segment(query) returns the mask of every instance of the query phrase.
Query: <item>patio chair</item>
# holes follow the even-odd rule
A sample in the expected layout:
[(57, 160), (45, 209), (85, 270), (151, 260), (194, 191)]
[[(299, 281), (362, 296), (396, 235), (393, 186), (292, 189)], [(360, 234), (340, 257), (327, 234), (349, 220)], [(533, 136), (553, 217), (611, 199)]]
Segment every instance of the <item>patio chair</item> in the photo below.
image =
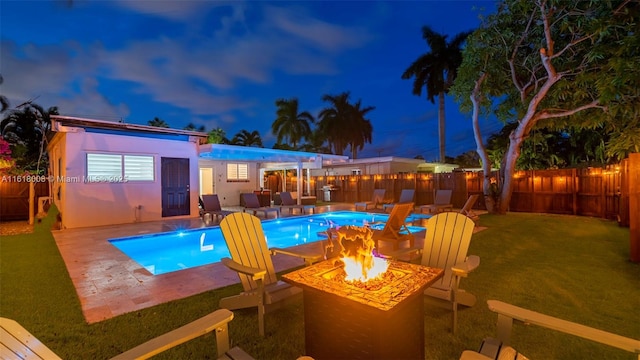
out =
[(231, 213), (231, 211), (222, 210), (217, 193), (212, 195), (202, 195), (202, 216), (208, 214), (215, 215), (216, 219), (221, 218)]
[(475, 195), (470, 195), (469, 197), (462, 208), (461, 207), (460, 213), (470, 218), (475, 222), (479, 221), (479, 216), (473, 211), (473, 207), (477, 201), (477, 200), (479, 196), (478, 194), (473, 194)]
[(280, 214), (280, 209), (271, 207), (261, 206), (258, 198), (256, 194), (252, 193), (243, 193), (241, 194), (244, 203), (244, 207), (243, 212), (246, 212), (248, 210), (252, 211), (253, 215), (257, 215), (258, 212), (263, 212), (265, 217), (268, 218), (268, 214), (274, 212), (276, 219)]
[(443, 212), (428, 219), (423, 248), (411, 248), (384, 255), (393, 259), (403, 259), (414, 254), (421, 254), (421, 264), (425, 266), (444, 269), (444, 276), (431, 286), (425, 290), (425, 295), (430, 298), (450, 304), (453, 311), (452, 316), (452, 330), (455, 334), (457, 327), (457, 315), (458, 305), (473, 306), (477, 300), (475, 296), (459, 288), (460, 281), (479, 266), (480, 258), (474, 255), (467, 256), (469, 246), (475, 224), (471, 219), (457, 212)]
[[(239, 347), (229, 348), (228, 324), (233, 318), (233, 313), (225, 309), (219, 309), (205, 316), (174, 330), (152, 339), (111, 359), (114, 360), (146, 359), (193, 339), (211, 332), (215, 332), (217, 355), (218, 359), (253, 359)], [(36, 338), (17, 322), (11, 319), (0, 317), (0, 358), (5, 359), (38, 359), (57, 360), (62, 359)]]
[(308, 264), (322, 259), (322, 254), (307, 254), (277, 249), (268, 249), (260, 219), (247, 213), (236, 212), (227, 216), (221, 221), (220, 228), (232, 258), (222, 258), (221, 262), (230, 269), (237, 272), (243, 287), (243, 293), (221, 299), (219, 303), (219, 307), (231, 310), (255, 307), (258, 308), (259, 331), (261, 336), (265, 336), (264, 314), (277, 308), (288, 300), (294, 299), (301, 294), (301, 289), (284, 282), (278, 280), (276, 275), (271, 257), (272, 251), (303, 258)]
[(382, 230), (373, 230), (373, 239), (375, 243), (375, 247), (379, 250), (379, 243), (380, 241), (393, 243), (393, 250), (398, 250), (400, 242), (408, 241), (410, 247), (413, 247), (415, 239), (406, 226), (406, 219), (413, 209), (415, 204), (412, 202), (407, 203), (399, 203), (394, 206)]
[(355, 210), (357, 211), (359, 207), (361, 207), (366, 211), (370, 207), (368, 206), (373, 205), (374, 210), (379, 204), (383, 204), (383, 202), (386, 190), (384, 189), (374, 189), (373, 195), (371, 201), (357, 202), (355, 204)]
[(309, 205), (297, 204), (295, 200), (292, 197), (290, 192), (281, 192), (280, 195), (281, 200), (280, 211), (284, 208), (288, 209), (290, 215), (293, 209), (300, 209), (301, 214), (305, 214), (307, 210), (311, 210), (315, 209), (315, 205)]
[[(414, 201), (415, 190), (413, 189), (403, 189), (401, 192), (400, 197), (397, 203), (398, 204), (409, 203), (413, 203)], [(390, 203), (386, 204), (382, 205), (383, 210), (387, 212), (387, 211), (390, 212), (396, 203)]]
[(430, 213), (439, 213), (448, 209), (452, 209), (454, 207), (451, 203), (452, 190), (436, 190), (435, 194), (434, 203), (432, 204), (428, 204), (419, 206), (420, 213), (424, 213), (426, 209)]
[(478, 352), (467, 350), (462, 353), (460, 360), (477, 360), (504, 359), (529, 360), (509, 345), (510, 336), (514, 320), (521, 322), (526, 325), (535, 325), (587, 339), (627, 351), (636, 354), (640, 360), (640, 340), (629, 338), (583, 325), (529, 310), (496, 300), (488, 300), (487, 303), (490, 310), (498, 314), (497, 327), (497, 338), (488, 338), (484, 340)]

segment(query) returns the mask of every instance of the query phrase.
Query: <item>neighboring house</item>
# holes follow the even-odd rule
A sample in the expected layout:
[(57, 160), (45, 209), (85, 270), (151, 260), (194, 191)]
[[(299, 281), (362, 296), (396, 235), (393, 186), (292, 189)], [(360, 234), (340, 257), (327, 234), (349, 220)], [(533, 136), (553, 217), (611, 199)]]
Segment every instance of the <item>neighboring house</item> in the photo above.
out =
[(312, 170), (310, 175), (317, 176), (370, 175), (407, 173), (428, 172), (450, 172), (458, 165), (450, 164), (428, 163), (421, 159), (415, 159), (389, 156), (387, 157), (377, 157), (371, 158), (351, 159), (346, 162), (327, 163), (321, 170)]
[(74, 228), (166, 219), (170, 217), (185, 217), (198, 216), (198, 192), (199, 184), (198, 161), (198, 145), (206, 140), (206, 133), (122, 123), (60, 116), (51, 116), (54, 135), (49, 142), (48, 149), (50, 164), (50, 197), (61, 213), (62, 228)]

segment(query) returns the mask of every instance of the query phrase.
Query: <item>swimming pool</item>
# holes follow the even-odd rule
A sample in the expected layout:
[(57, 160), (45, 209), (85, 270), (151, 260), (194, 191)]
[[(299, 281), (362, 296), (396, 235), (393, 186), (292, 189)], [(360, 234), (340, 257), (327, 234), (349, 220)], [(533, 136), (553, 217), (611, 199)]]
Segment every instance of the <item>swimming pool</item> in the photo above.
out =
[[(212, 227), (110, 239), (110, 243), (150, 272), (157, 275), (218, 262), (221, 258), (230, 256), (219, 226)], [(346, 211), (338, 211), (302, 216), (267, 220), (261, 221), (269, 247), (279, 247), (284, 248), (316, 241), (320, 238), (317, 233), (323, 231), (332, 226), (356, 225), (361, 226), (375, 222), (385, 222), (388, 218), (387, 214)], [(414, 233), (425, 228), (414, 226), (409, 226), (409, 230)], [(416, 219), (408, 218), (410, 222)], [(409, 215), (412, 217), (421, 215)]]

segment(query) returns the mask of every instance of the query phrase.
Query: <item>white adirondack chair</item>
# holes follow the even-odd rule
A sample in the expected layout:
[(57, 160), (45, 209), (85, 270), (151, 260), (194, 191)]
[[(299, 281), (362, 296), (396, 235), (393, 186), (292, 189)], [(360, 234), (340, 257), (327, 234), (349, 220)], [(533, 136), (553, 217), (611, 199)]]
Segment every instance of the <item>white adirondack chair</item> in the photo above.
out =
[[(193, 339), (211, 332), (215, 332), (218, 359), (254, 359), (238, 347), (230, 348), (229, 343), (228, 324), (233, 318), (233, 314), (230, 310), (220, 309), (203, 317), (174, 330), (152, 339), (111, 359), (114, 360), (133, 360), (146, 359)], [(0, 359), (28, 359), (61, 360), (61, 358), (18, 323), (14, 320), (6, 318), (0, 318)], [(77, 358), (83, 358), (82, 354), (78, 354)]]
[(460, 360), (479, 360), (502, 359), (529, 360), (510, 346), (510, 336), (514, 320), (527, 325), (535, 325), (573, 335), (627, 351), (636, 354), (640, 360), (640, 340), (625, 337), (615, 334), (565, 320), (543, 314), (519, 307), (496, 300), (488, 300), (487, 303), (490, 310), (498, 314), (497, 329), (497, 338), (488, 338), (484, 340), (478, 352), (467, 350), (462, 353)]

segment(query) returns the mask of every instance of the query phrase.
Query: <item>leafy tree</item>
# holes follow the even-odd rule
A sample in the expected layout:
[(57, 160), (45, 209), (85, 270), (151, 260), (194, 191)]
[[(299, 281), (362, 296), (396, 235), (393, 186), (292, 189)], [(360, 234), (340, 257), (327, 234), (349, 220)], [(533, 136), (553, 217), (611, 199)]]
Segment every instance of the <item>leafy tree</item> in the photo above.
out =
[(183, 128), (184, 130), (202, 132), (206, 132), (206, 130), (204, 125), (197, 126), (195, 125), (196, 124), (190, 123)]
[(226, 132), (222, 129), (219, 127), (217, 128), (212, 130), (208, 132), (207, 143), (216, 144), (228, 144), (230, 143), (229, 139), (226, 138)]
[(475, 168), (480, 167), (480, 157), (476, 151), (468, 151), (458, 156), (454, 159), (454, 163), (464, 168)]
[(170, 128), (170, 126), (163, 120), (157, 117), (154, 117), (154, 119), (148, 121), (148, 125), (151, 126), (159, 127), (164, 128)]
[(9, 111), (4, 119), (0, 123), (0, 129), (2, 129), (2, 136), (10, 145), (13, 157), (16, 161), (16, 167), (39, 174), (47, 170), (48, 160), (46, 152), (47, 136), (51, 128), (51, 121), (50, 116), (59, 114), (57, 107), (51, 107), (46, 110), (39, 105), (29, 101), (21, 105), (16, 109)]
[[(533, 1), (501, 0), (496, 13), (484, 19), (482, 25), (467, 40), (453, 92), (463, 109), (471, 111), (477, 150), (482, 160), (484, 175), (484, 191), (488, 210), (497, 213), (506, 213), (512, 194), (513, 178), (525, 139), (531, 136), (534, 129), (603, 128), (612, 135), (607, 145), (609, 153), (618, 155), (640, 150), (640, 104), (637, 86), (640, 81), (640, 53), (639, 20), (640, 3), (632, 1), (620, 0), (567, 2), (562, 0), (537, 0)], [(509, 144), (501, 161), (497, 191), (492, 191), (491, 164), (479, 127), (479, 117), (491, 112), (504, 122), (513, 122), (515, 127), (509, 134)]]
[(243, 129), (235, 135), (231, 141), (231, 144), (252, 147), (263, 147), (262, 141), (259, 133), (256, 129), (252, 132)]
[(352, 156), (357, 156), (357, 150), (361, 150), (366, 142), (371, 143), (373, 128), (369, 120), (363, 118), (367, 113), (374, 109), (374, 107), (361, 107), (361, 99), (354, 105), (349, 103), (350, 92), (344, 92), (338, 95), (323, 95), (322, 100), (330, 103), (330, 106), (322, 110), (319, 115), (318, 131), (327, 139), (330, 148), (332, 148), (335, 154), (342, 155), (347, 146), (351, 146)]
[(457, 74), (457, 69), (462, 62), (461, 47), (471, 32), (463, 32), (456, 35), (451, 41), (447, 42), (447, 36), (435, 32), (428, 26), (423, 26), (422, 31), (422, 36), (431, 50), (417, 58), (402, 74), (402, 79), (413, 79), (413, 95), (421, 96), (423, 87), (425, 88), (427, 99), (435, 104), (434, 98), (438, 96), (438, 114), (439, 144), (440, 162), (444, 163), (446, 154), (445, 137), (445, 96), (453, 84)]
[(276, 100), (275, 104), (277, 108), (276, 114), (277, 116), (272, 125), (272, 133), (277, 136), (277, 143), (281, 143), (283, 140), (291, 145), (293, 149), (296, 149), (300, 141), (309, 137), (312, 131), (310, 126), (315, 120), (311, 114), (307, 111), (299, 112), (299, 103), (297, 98), (290, 99), (280, 99)]

